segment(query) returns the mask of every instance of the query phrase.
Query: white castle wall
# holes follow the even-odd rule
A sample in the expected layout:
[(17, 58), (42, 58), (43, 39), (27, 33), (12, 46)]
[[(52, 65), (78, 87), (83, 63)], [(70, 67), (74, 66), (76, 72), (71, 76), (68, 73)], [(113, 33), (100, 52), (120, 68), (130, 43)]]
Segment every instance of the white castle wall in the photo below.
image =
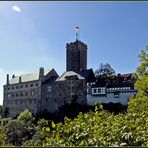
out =
[(132, 91), (134, 92), (131, 91), (129, 92), (123, 92), (119, 93), (119, 98), (115, 98), (114, 95), (114, 93), (110, 93), (106, 95), (106, 98), (105, 96), (101, 96), (97, 95), (87, 94), (87, 105), (94, 105), (98, 102), (105, 103), (121, 103), (123, 105), (127, 105), (128, 103), (128, 99), (134, 97), (136, 93), (137, 92)]

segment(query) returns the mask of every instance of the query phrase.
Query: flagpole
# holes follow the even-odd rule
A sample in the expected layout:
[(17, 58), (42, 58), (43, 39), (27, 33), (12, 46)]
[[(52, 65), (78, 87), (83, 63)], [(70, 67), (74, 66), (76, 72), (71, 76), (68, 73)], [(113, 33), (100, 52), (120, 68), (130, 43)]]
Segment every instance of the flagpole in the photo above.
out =
[(79, 34), (80, 28), (79, 27), (75, 27), (76, 35), (76, 41), (80, 40), (79, 39)]
[(76, 32), (76, 41), (78, 41), (78, 32)]

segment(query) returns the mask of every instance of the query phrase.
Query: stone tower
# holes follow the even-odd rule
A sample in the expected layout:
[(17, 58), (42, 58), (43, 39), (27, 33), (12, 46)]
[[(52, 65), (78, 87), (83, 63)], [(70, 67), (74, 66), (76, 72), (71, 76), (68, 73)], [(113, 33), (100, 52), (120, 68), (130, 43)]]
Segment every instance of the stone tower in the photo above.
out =
[(71, 43), (67, 43), (66, 46), (66, 71), (75, 71), (86, 70), (87, 68), (87, 45), (82, 42), (78, 40), (77, 35), (76, 33), (76, 41)]

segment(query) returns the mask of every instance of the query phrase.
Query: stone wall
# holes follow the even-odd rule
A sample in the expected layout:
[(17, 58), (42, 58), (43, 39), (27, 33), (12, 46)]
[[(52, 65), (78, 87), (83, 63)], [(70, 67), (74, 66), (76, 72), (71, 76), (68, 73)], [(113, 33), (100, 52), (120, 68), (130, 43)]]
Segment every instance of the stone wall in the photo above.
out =
[(28, 108), (31, 112), (35, 114), (40, 111), (40, 103), (38, 103), (41, 98), (41, 82), (39, 81), (31, 81), (33, 82), (17, 83), (19, 84), (5, 85), (4, 88), (4, 103), (3, 101), (5, 111), (6, 107), (8, 108), (9, 112), (8, 116), (11, 117), (15, 117), (17, 115), (26, 108)]

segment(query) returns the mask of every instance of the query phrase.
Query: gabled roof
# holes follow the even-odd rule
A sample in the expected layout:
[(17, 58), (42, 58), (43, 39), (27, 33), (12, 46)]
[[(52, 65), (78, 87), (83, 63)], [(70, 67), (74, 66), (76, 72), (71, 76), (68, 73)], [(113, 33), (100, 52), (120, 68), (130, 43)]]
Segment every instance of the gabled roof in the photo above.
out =
[(86, 69), (88, 70), (83, 70), (76, 72), (79, 74), (84, 77), (87, 81), (88, 82), (95, 82), (96, 80), (94, 73), (92, 69)]
[(77, 73), (73, 71), (66, 71), (68, 72), (64, 72), (59, 78), (58, 77), (56, 81), (65, 81), (68, 76), (77, 76), (78, 79), (86, 79), (84, 77)]
[(46, 84), (55, 82), (58, 76), (52, 76), (46, 80), (44, 80), (42, 84)]
[[(19, 83), (20, 76), (21, 78), (21, 82), (27, 82), (39, 80), (39, 72), (35, 72), (37, 73), (30, 73), (19, 76), (15, 76), (15, 77), (10, 79), (9, 82), (9, 84), (15, 84)], [(52, 70), (47, 70), (44, 72), (44, 76), (45, 76)]]

